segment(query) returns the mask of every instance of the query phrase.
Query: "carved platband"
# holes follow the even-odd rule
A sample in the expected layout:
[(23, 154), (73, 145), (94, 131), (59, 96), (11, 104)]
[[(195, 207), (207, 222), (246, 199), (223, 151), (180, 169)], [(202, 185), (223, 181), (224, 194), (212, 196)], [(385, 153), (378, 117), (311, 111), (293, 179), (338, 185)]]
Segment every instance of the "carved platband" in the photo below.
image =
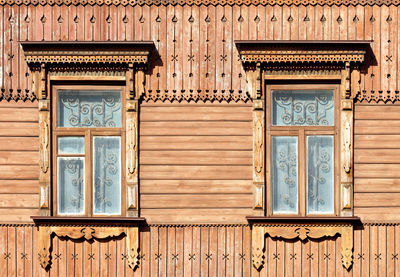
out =
[(63, 53), (58, 54), (54, 53), (47, 55), (43, 55), (33, 54), (28, 52), (25, 55), (27, 63), (108, 63), (128, 63), (147, 64), (148, 60), (148, 53), (145, 55), (135, 55), (134, 53), (131, 55), (112, 55), (108, 56), (104, 55), (66, 55)]
[(286, 239), (298, 239), (303, 241), (309, 238), (316, 239), (321, 239), (329, 237), (334, 237), (338, 235), (342, 237), (341, 245), (342, 263), (345, 268), (349, 269), (353, 262), (353, 225), (349, 223), (350, 224), (259, 224), (253, 225), (252, 232), (252, 258), (253, 266), (260, 271), (264, 263), (265, 239), (265, 235), (269, 235), (271, 238)]

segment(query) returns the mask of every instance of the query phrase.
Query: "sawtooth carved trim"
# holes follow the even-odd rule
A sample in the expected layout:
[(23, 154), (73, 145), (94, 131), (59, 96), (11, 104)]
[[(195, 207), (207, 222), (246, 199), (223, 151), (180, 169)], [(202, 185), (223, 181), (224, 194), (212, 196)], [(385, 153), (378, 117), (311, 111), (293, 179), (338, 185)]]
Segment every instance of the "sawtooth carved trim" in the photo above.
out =
[(394, 0), (368, 0), (370, 1), (362, 0), (23, 0), (0, 0), (0, 5), (31, 5), (35, 6), (39, 5), (43, 6), (48, 5), (52, 6), (55, 5), (59, 6), (64, 5), (69, 6), (88, 5), (92, 6), (103, 5), (112, 6), (110, 5), (120, 6), (153, 5), (157, 6), (162, 5), (170, 5), (174, 6), (179, 5), (183, 6), (186, 5), (192, 6), (193, 5), (213, 5), (215, 6), (219, 5), (223, 6), (227, 5), (231, 6), (236, 5), (243, 5), (247, 6), (251, 5), (274, 6), (281, 6), (285, 5), (292, 6), (321, 6), (325, 5), (332, 6), (347, 6), (351, 5), (354, 6), (359, 5), (363, 6), (384, 5), (388, 6), (393, 5), (398, 6), (400, 1)]
[(321, 239), (338, 235), (342, 236), (341, 250), (342, 248), (342, 265), (349, 270), (353, 262), (353, 224), (267, 224), (257, 225), (259, 224), (253, 226), (252, 231), (252, 258), (253, 266), (260, 271), (264, 263), (265, 239), (266, 234), (272, 238), (285, 239), (298, 239), (302, 241), (310, 238), (313, 239)]
[(208, 101), (213, 102), (224, 102), (222, 101), (231, 102), (229, 101), (237, 102), (241, 101), (246, 102), (250, 100), (251, 98), (248, 92), (240, 90), (177, 90), (173, 90), (172, 93), (167, 90), (162, 91), (160, 90), (146, 90), (143, 96), (143, 100), (146, 102), (155, 102), (159, 101), (164, 102), (192, 102), (190, 101), (196, 102), (200, 101), (204, 102)]
[(139, 263), (139, 227), (116, 227), (82, 226), (39, 226), (39, 261), (42, 268), (47, 269), (50, 267), (51, 259), (51, 250), (52, 236), (54, 235), (59, 237), (63, 237), (71, 239), (83, 239), (87, 240), (98, 239), (111, 239), (116, 238), (124, 234), (127, 236), (127, 244), (128, 264), (134, 271)]

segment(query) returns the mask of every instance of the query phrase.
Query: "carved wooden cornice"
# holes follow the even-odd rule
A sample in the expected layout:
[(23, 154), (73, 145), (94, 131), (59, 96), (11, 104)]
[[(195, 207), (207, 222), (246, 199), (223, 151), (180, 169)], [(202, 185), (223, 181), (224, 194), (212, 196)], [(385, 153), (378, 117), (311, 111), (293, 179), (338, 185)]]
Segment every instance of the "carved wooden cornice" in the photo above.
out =
[(114, 218), (110, 217), (104, 218), (54, 217), (43, 216), (45, 217), (32, 217), (39, 230), (39, 260), (41, 267), (48, 270), (51, 265), (52, 236), (56, 236), (71, 239), (83, 239), (89, 241), (95, 239), (115, 239), (123, 235), (127, 237), (126, 251), (128, 259), (128, 264), (134, 271), (139, 263), (139, 226), (145, 222), (145, 218)]
[(125, 64), (146, 65), (149, 61), (149, 55), (154, 47), (153, 42), (136, 42), (118, 43), (78, 42), (74, 43), (68, 42), (48, 42), (44, 43), (26, 42), (21, 42), (27, 64), (31, 66), (35, 64), (85, 64), (89, 63), (94, 64)]
[(241, 59), (244, 64), (256, 64), (258, 63), (270, 65), (274, 63), (326, 63), (331, 64), (351, 62), (352, 63), (362, 63), (365, 61), (365, 57), (370, 48), (370, 41), (306, 41), (236, 41)]
[(358, 224), (360, 219), (356, 217), (332, 218), (298, 218), (294, 217), (290, 218), (248, 217), (249, 223), (252, 224), (252, 259), (253, 265), (257, 270), (261, 269), (264, 263), (265, 240), (265, 236), (268, 235), (272, 238), (285, 239), (298, 239), (302, 241), (309, 239), (318, 239), (331, 238), (340, 235), (342, 239), (341, 245), (342, 263), (345, 268), (349, 269), (353, 262), (353, 225)]
[(282, 5), (295, 6), (322, 6), (326, 5), (331, 6), (355, 6), (359, 5), (363, 6), (384, 5), (388, 6), (393, 5), (398, 6), (400, 2), (399, 0), (0, 0), (0, 5), (31, 5), (35, 6), (39, 5), (43, 6), (48, 5), (52, 6), (56, 5), (59, 6), (64, 5), (69, 6), (88, 5), (93, 6), (97, 5), (99, 6), (104, 5), (108, 6), (112, 5), (119, 6), (119, 5), (124, 6), (148, 5), (149, 6), (154, 5), (158, 6), (163, 5), (182, 5), (180, 6), (189, 5), (189, 6), (196, 5), (198, 6), (203, 5), (211, 5), (215, 6), (219, 5), (223, 6), (227, 5), (231, 6), (236, 5), (243, 5), (250, 6), (248, 5), (276, 6), (284, 6)]

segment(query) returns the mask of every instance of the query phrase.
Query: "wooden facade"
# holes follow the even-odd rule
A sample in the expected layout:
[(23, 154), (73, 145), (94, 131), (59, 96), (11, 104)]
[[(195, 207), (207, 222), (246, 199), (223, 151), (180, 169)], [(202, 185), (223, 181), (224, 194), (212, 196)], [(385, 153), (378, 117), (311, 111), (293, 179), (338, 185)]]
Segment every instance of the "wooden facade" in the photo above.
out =
[[(223, 1), (195, 1), (25, 0), (0, 1), (0, 272), (0, 276), (394, 276), (400, 275), (400, 127), (399, 4), (396, 0), (280, 1)], [(264, 215), (261, 207), (254, 207), (253, 147), (255, 98), (252, 94), (249, 75), (242, 63), (237, 45), (239, 41), (327, 41), (370, 41), (371, 51), (366, 57), (367, 66), (360, 68), (359, 88), (351, 93), (354, 98), (353, 157), (352, 172), (353, 176), (352, 213), (361, 220), (354, 226), (352, 264), (347, 270), (342, 263), (342, 235), (327, 238), (299, 240), (265, 237), (264, 265), (259, 271), (254, 267), (252, 259), (252, 226), (245, 217)], [(137, 143), (133, 148), (138, 154), (138, 173), (127, 181), (139, 186), (137, 204), (127, 215), (145, 217), (146, 225), (139, 228), (139, 266), (133, 270), (128, 265), (127, 239), (123, 234), (114, 239), (89, 240), (52, 237), (51, 266), (46, 270), (41, 267), (38, 257), (40, 253), (38, 229), (30, 217), (39, 215), (40, 189), (40, 102), (44, 99), (32, 83), (36, 74), (29, 69), (21, 43), (100, 42), (133, 42), (153, 42), (155, 49), (148, 58), (150, 62), (144, 74), (143, 95), (137, 100), (140, 105), (127, 111), (138, 124)], [(68, 78), (69, 72), (55, 72), (59, 78)]]

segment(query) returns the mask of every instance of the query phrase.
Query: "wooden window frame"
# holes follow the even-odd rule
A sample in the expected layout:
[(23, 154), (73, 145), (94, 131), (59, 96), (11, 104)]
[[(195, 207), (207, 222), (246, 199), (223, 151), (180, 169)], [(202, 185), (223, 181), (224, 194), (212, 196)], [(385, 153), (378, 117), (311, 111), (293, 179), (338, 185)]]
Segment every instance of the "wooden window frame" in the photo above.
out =
[[(266, 216), (294, 216), (327, 217), (339, 215), (339, 186), (340, 180), (338, 172), (340, 164), (339, 162), (340, 152), (339, 145), (340, 143), (338, 134), (340, 133), (339, 126), (340, 111), (339, 110), (339, 85), (330, 83), (328, 84), (311, 84), (313, 83), (303, 84), (294, 82), (293, 84), (265, 84), (266, 88), (266, 94), (265, 98), (266, 104), (266, 147), (265, 151), (266, 155), (266, 197), (267, 201)], [(271, 91), (275, 89), (299, 90), (322, 89), (330, 89), (334, 91), (334, 126), (272, 126), (272, 108)], [(334, 211), (332, 214), (307, 214), (307, 146), (306, 139), (307, 135), (332, 135), (334, 138), (334, 160), (333, 165), (334, 175), (334, 193), (333, 197)], [(272, 146), (271, 141), (273, 136), (292, 136), (298, 138), (298, 193), (297, 198), (298, 202), (297, 213), (290, 214), (284, 213), (273, 213), (273, 192), (272, 169)]]
[[(126, 101), (123, 95), (126, 87), (117, 83), (106, 85), (97, 85), (93, 84), (81, 85), (72, 84), (64, 85), (59, 85), (55, 84), (51, 86), (52, 100), (52, 150), (52, 167), (54, 170), (52, 181), (53, 185), (52, 195), (53, 203), (53, 212), (55, 216), (88, 217), (115, 217), (126, 216), (127, 212), (126, 203), (126, 197), (122, 197), (126, 195), (125, 168), (125, 159), (123, 158), (125, 153), (125, 130), (126, 124), (125, 113)], [(58, 89), (93, 90), (119, 90), (121, 93), (121, 127), (113, 128), (58, 127)], [(120, 208), (121, 214), (115, 215), (110, 215), (106, 214), (96, 215), (93, 212), (93, 176), (94, 172), (93, 167), (93, 136), (117, 136), (121, 138), (121, 196)], [(79, 156), (85, 158), (85, 213), (82, 215), (58, 215), (58, 175), (57, 158), (63, 156)], [(69, 136), (77, 136), (84, 137), (85, 143), (85, 153), (76, 155), (66, 154), (58, 154), (58, 137), (67, 137)]]

